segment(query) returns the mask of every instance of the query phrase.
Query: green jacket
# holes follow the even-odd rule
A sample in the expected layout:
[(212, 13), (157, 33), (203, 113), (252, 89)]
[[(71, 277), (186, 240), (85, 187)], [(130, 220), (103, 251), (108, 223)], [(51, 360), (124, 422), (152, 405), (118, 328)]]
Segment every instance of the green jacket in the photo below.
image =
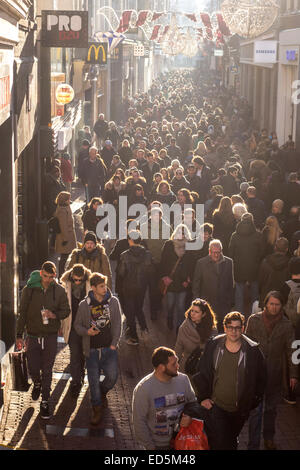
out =
[[(60, 328), (60, 321), (67, 317), (70, 313), (70, 309), (66, 293), (63, 287), (54, 280), (45, 292), (42, 286), (40, 272), (35, 270), (31, 275), (26, 285), (22, 291), (18, 315), (16, 337), (22, 337), (25, 329), (28, 335), (38, 337), (42, 337), (57, 333)], [(49, 319), (49, 325), (43, 325), (41, 313), (42, 308), (48, 309), (56, 315), (57, 319)]]

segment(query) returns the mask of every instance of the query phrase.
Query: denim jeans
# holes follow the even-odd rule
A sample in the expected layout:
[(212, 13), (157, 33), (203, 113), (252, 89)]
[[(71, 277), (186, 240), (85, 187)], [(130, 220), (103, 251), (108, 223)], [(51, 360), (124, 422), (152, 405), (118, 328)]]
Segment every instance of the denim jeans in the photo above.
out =
[[(247, 282), (236, 282), (235, 293), (235, 308), (237, 312), (243, 313), (244, 311), (244, 291), (246, 283)], [(250, 286), (251, 306), (252, 308), (252, 305), (255, 301), (259, 299), (258, 281), (251, 281), (250, 283), (249, 281)]]
[(260, 440), (261, 434), (262, 424), (263, 422), (263, 436), (265, 440), (273, 440), (275, 433), (275, 423), (277, 412), (277, 405), (279, 401), (279, 395), (275, 395), (273, 396), (267, 396), (264, 400), (258, 407), (251, 411), (249, 418), (249, 431), (248, 450), (259, 450), (260, 446)]
[(175, 328), (179, 328), (179, 327), (182, 323), (184, 320), (186, 291), (181, 291), (183, 292), (167, 292), (167, 302), (168, 318), (172, 318)]
[[(86, 360), (86, 365), (92, 406), (101, 406), (101, 391), (104, 395), (115, 386), (118, 376), (118, 352), (107, 347), (99, 349), (91, 349), (89, 357)], [(100, 384), (99, 379), (100, 381), (101, 369), (105, 377), (104, 381)]]

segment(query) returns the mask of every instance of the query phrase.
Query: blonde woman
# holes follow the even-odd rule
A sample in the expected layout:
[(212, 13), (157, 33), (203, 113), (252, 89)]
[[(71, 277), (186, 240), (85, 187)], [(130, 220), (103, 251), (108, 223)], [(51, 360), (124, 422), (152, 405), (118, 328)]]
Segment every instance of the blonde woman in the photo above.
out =
[(262, 231), (265, 247), (265, 256), (266, 256), (273, 253), (276, 242), (281, 236), (282, 232), (278, 221), (276, 217), (274, 216), (268, 216), (265, 222), (265, 225)]
[(191, 235), (186, 225), (180, 224), (175, 229), (170, 239), (165, 242), (162, 250), (160, 266), (160, 276), (164, 284), (167, 300), (167, 307), (168, 313), (167, 324), (169, 329), (172, 330), (174, 326), (178, 329), (184, 319), (185, 305), (185, 301), (188, 287), (191, 281), (193, 264), (191, 256), (193, 252), (190, 250), (186, 250), (186, 243), (191, 241)]
[(58, 194), (56, 201), (57, 207), (54, 215), (58, 220), (60, 229), (60, 233), (56, 233), (55, 248), (55, 252), (60, 254), (59, 269), (59, 278), (63, 274), (66, 262), (70, 253), (77, 247), (76, 235), (75, 233), (74, 220), (71, 209), (70, 204), (71, 200), (71, 196), (69, 192), (65, 192), (63, 191)]

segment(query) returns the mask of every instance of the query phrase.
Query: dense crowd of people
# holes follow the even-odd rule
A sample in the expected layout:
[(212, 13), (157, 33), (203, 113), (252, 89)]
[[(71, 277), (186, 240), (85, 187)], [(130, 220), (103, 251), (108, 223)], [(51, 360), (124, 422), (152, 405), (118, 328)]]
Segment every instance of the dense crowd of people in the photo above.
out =
[[(154, 371), (137, 385), (133, 398), (133, 419), (137, 440), (147, 449), (168, 449), (175, 426), (181, 416), (181, 426), (189, 426), (193, 417), (203, 418), (211, 449), (236, 449), (238, 435), (245, 421), (249, 418), (249, 449), (259, 449), (262, 423), (265, 448), (274, 449), (276, 408), (284, 385), (286, 401), (296, 403), (298, 368), (292, 361), (293, 341), (300, 338), (300, 158), (291, 139), (280, 149), (275, 132), (258, 129), (247, 102), (210, 75), (182, 70), (162, 75), (154, 81), (149, 91), (124, 98), (121, 123), (107, 122), (101, 113), (92, 131), (85, 125), (78, 138), (77, 174), (85, 190), (87, 204), (82, 217), (84, 238), (76, 241), (75, 222), (70, 208), (71, 200), (68, 154), (54, 159), (45, 180), (45, 211), (55, 238), (55, 252), (60, 255), (58, 270), (59, 283), (55, 281), (56, 267), (50, 261), (32, 275), (22, 294), (17, 333), (18, 346), (22, 347), (25, 328), (29, 337), (29, 367), (34, 384), (32, 395), (36, 400), (42, 392), (41, 416), (47, 419), (50, 415), (48, 403), (55, 347), (48, 337), (57, 334), (61, 322), (65, 339), (70, 348), (71, 392), (76, 398), (81, 388), (86, 363), (93, 411), (91, 423), (95, 426), (101, 421), (109, 390), (115, 385), (118, 376), (117, 347), (121, 337), (122, 311), (126, 317), (125, 340), (129, 346), (137, 346), (149, 333), (143, 306), (148, 289), (152, 323), (161, 318), (166, 307), (166, 326), (177, 335), (173, 350), (162, 347), (154, 351), (152, 359)], [(137, 220), (127, 214), (126, 220), (116, 218), (116, 233), (99, 231), (99, 223), (106, 217), (98, 210), (111, 205), (119, 216), (121, 198), (126, 196), (129, 209), (134, 203), (146, 206), (146, 213)], [(188, 249), (199, 238), (201, 247)], [(99, 388), (100, 370), (106, 377)], [(198, 218), (200, 204), (203, 208), (203, 218)], [(116, 261), (116, 270), (112, 273), (111, 261)]]

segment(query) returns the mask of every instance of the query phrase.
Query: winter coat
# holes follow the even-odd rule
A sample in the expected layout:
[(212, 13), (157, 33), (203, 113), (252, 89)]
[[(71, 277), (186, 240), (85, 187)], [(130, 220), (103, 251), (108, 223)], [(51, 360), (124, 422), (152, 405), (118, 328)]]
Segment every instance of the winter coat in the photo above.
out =
[(252, 214), (254, 219), (255, 226), (259, 229), (263, 227), (266, 217), (267, 213), (266, 212), (265, 205), (263, 201), (255, 197), (256, 198), (248, 198), (247, 203), (248, 208), (248, 212)]
[(104, 139), (108, 130), (108, 122), (102, 119), (98, 119), (95, 124), (93, 129), (99, 139)]
[[(140, 225), (140, 230), (142, 234), (142, 238), (147, 240), (147, 245), (148, 249), (152, 255), (154, 264), (159, 264), (161, 260), (161, 255), (163, 246), (166, 240), (170, 238), (172, 230), (169, 224), (167, 224), (162, 218), (159, 223), (159, 227), (156, 227), (158, 236), (158, 238), (152, 238), (151, 233), (151, 218), (146, 222)], [(152, 231), (155, 230), (152, 226)]]
[(107, 168), (109, 168), (112, 162), (112, 160), (113, 156), (117, 153), (115, 149), (113, 147), (109, 147), (109, 148), (105, 146), (106, 147), (103, 147), (100, 153), (101, 156)]
[[(71, 315), (61, 321), (61, 327), (64, 339), (66, 344), (68, 344), (72, 323), (72, 316), (75, 314), (72, 311), (72, 283), (70, 278), (72, 270), (72, 268), (64, 273), (60, 280), (60, 281), (66, 292), (69, 304), (71, 311)], [(87, 296), (89, 291), (91, 290), (90, 284), (87, 278), (93, 273), (87, 269), (85, 269), (85, 275), (86, 279), (85, 284), (85, 295)]]
[[(195, 349), (200, 347), (203, 351), (207, 342), (203, 342), (200, 337), (198, 331), (197, 333), (196, 325), (190, 318), (186, 318), (179, 328), (175, 346), (174, 349), (178, 358), (181, 372), (185, 372), (185, 365), (186, 361), (191, 354)], [(217, 332), (216, 328), (212, 328), (211, 336), (216, 336)]]
[(152, 201), (157, 201), (161, 203), (162, 204), (166, 204), (170, 207), (176, 200), (176, 196), (175, 195), (171, 190), (170, 192), (166, 194), (162, 194), (158, 192), (153, 196)]
[(171, 182), (171, 188), (174, 194), (177, 195), (178, 191), (184, 188), (186, 189), (190, 189), (190, 184), (188, 180), (184, 177), (178, 179), (175, 177), (174, 177)]
[[(61, 232), (56, 234), (55, 247), (55, 252), (61, 254), (68, 254), (72, 252), (72, 250), (76, 248), (77, 244), (76, 239), (76, 235), (74, 225), (74, 220), (70, 206), (69, 204), (65, 206), (58, 206), (55, 212), (55, 215), (58, 219), (61, 231)], [(63, 242), (67, 242), (66, 244)]]
[(91, 231), (95, 233), (96, 233), (96, 228), (98, 223), (101, 217), (97, 217), (96, 212), (92, 207), (83, 212), (82, 219), (84, 231)]
[(231, 311), (234, 301), (234, 289), (233, 260), (225, 256), (224, 255), (218, 264), (214, 262), (209, 255), (203, 258), (202, 258), (197, 261), (193, 277), (193, 283), (192, 287), (193, 293), (193, 298), (202, 298), (208, 302), (217, 316), (219, 321), (222, 321), (226, 314)]
[(83, 184), (87, 184), (93, 186), (101, 186), (102, 189), (104, 186), (106, 175), (106, 168), (102, 161), (98, 158), (93, 162), (88, 158), (83, 161), (81, 169), (81, 176)]
[(232, 234), (235, 230), (236, 226), (236, 222), (234, 216), (225, 218), (218, 213), (214, 214), (212, 219), (212, 223), (214, 227), (213, 230), (213, 238), (218, 239), (222, 242), (223, 248), (223, 252), (226, 256), (228, 253), (228, 248), (230, 240)]
[[(90, 341), (91, 337), (88, 335), (88, 331), (91, 327), (91, 318), (90, 297), (88, 296), (80, 303), (74, 325), (75, 330), (79, 336), (82, 336), (83, 340), (82, 339), (83, 352), (85, 357), (89, 357), (90, 353)], [(120, 305), (118, 299), (114, 296), (112, 296), (110, 291), (108, 291), (105, 301), (108, 305), (109, 311), (111, 330), (111, 346), (117, 347), (120, 340), (122, 329), (122, 325), (121, 310)]]
[(66, 267), (67, 270), (71, 269), (75, 264), (82, 264), (93, 273), (95, 272), (100, 273), (108, 277), (107, 285), (111, 290), (112, 286), (112, 274), (110, 265), (109, 260), (106, 254), (104, 247), (98, 243), (95, 249), (92, 253), (88, 253), (85, 248), (79, 249), (74, 249), (67, 260)]
[[(16, 327), (17, 337), (22, 337), (25, 329), (28, 335), (38, 337), (44, 337), (52, 334), (56, 334), (60, 328), (60, 321), (67, 317), (70, 313), (70, 309), (65, 289), (54, 280), (45, 292), (41, 282), (40, 270), (32, 272), (26, 285), (22, 291), (19, 309), (19, 314)], [(49, 319), (49, 324), (43, 325), (41, 311), (44, 308), (49, 310), (56, 315), (56, 319)]]
[[(239, 353), (239, 357), (237, 379), (237, 394), (238, 398), (237, 405), (239, 413), (247, 417), (252, 409), (256, 408), (263, 399), (266, 383), (266, 369), (264, 357), (257, 344), (246, 336), (242, 334), (242, 345)], [(201, 358), (199, 373), (192, 377), (199, 403), (204, 400), (212, 397), (215, 375), (219, 363), (224, 353), (226, 337), (226, 335), (220, 335), (211, 339), (207, 344), (204, 353)], [(193, 417), (197, 417), (195, 411), (199, 410), (199, 405), (194, 406), (191, 404), (190, 406), (186, 405), (183, 412)]]
[[(119, 203), (119, 198), (120, 196), (124, 196), (127, 194), (126, 191), (126, 183), (121, 181), (118, 192), (112, 183), (108, 182), (109, 183), (106, 183), (103, 197), (103, 201), (106, 203), (112, 204), (118, 207)], [(114, 202), (117, 201), (116, 203)]]
[(126, 166), (124, 167), (128, 168), (130, 159), (133, 159), (133, 153), (130, 147), (124, 147), (126, 146), (119, 148), (118, 155), (120, 156), (122, 163)]
[[(192, 278), (192, 273), (191, 269), (192, 251), (186, 251), (179, 262), (174, 273), (172, 277), (173, 281), (168, 288), (168, 292), (182, 292), (187, 290), (183, 285), (183, 283), (188, 281), (188, 278)], [(160, 274), (161, 278), (168, 276), (169, 278), (178, 260), (178, 257), (175, 251), (173, 241), (171, 240), (167, 240), (164, 245), (162, 250), (160, 266)]]
[(258, 343), (260, 349), (266, 358), (267, 372), (267, 378), (266, 395), (274, 395), (279, 394), (284, 384), (282, 383), (284, 362), (286, 357), (288, 358), (290, 378), (297, 378), (298, 374), (297, 370), (298, 366), (292, 363), (292, 355), (294, 351), (292, 348), (292, 344), (295, 338), (292, 323), (283, 315), (281, 320), (276, 324), (270, 336), (268, 334), (263, 322), (262, 313), (256, 313), (249, 317), (246, 329), (245, 334)]
[(279, 290), (284, 282), (289, 279), (289, 269), (288, 271), (289, 256), (281, 253), (276, 252), (265, 257), (260, 265), (258, 283), (259, 281), (259, 301), (260, 306), (263, 306), (264, 300), (267, 293), (273, 290)]
[(229, 257), (234, 261), (234, 277), (236, 282), (256, 281), (258, 278), (258, 273), (261, 260), (262, 260), (264, 247), (262, 235), (261, 233), (257, 231), (252, 221), (248, 219), (244, 219), (237, 224), (236, 230), (232, 235), (229, 245), (229, 252), (228, 250)]
[(142, 290), (146, 290), (149, 279), (153, 272), (153, 262), (151, 253), (141, 245), (134, 245), (121, 254), (117, 270), (118, 279), (120, 283), (120, 287), (124, 296), (133, 296)]
[(54, 214), (56, 209), (56, 205), (55, 201), (59, 193), (66, 190), (65, 186), (60, 179), (55, 179), (54, 176), (49, 173), (45, 174), (44, 188), (44, 192), (43, 197), (46, 208), (46, 215), (49, 220)]

